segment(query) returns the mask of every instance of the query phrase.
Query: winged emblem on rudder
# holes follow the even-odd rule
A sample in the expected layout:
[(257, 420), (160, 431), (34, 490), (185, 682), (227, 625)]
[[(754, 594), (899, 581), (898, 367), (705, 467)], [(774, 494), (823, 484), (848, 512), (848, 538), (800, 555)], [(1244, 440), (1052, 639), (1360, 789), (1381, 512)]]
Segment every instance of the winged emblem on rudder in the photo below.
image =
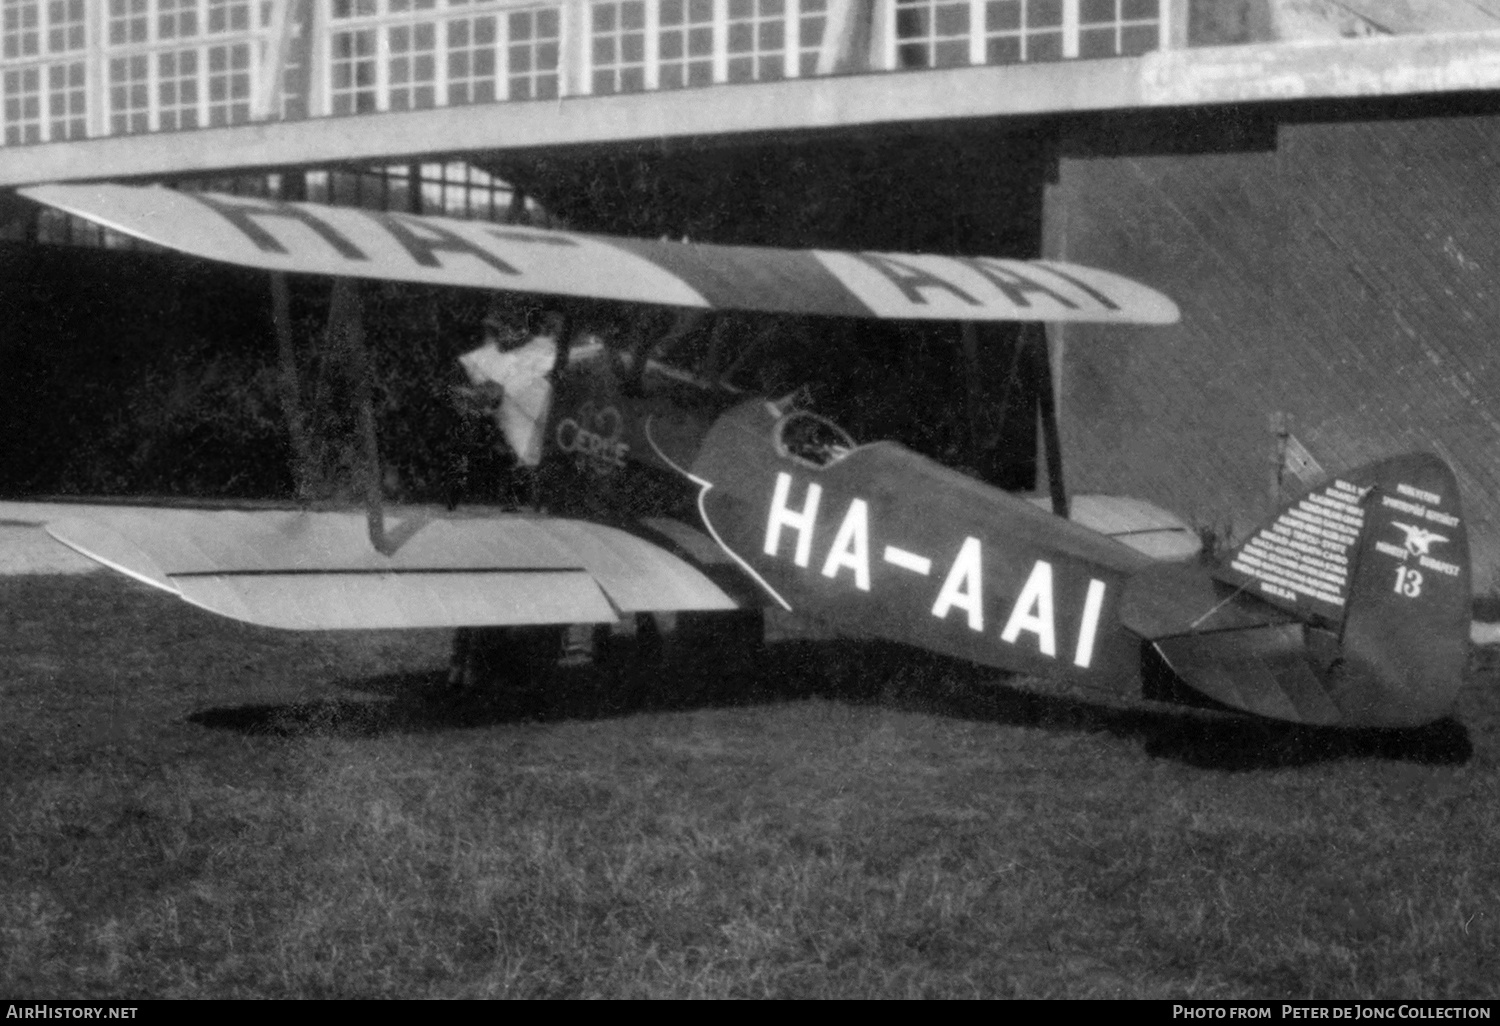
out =
[(1408, 553), (1415, 556), (1424, 556), (1429, 555), (1432, 544), (1436, 542), (1445, 542), (1449, 540), (1446, 536), (1439, 535), (1420, 526), (1392, 521), (1393, 525), (1405, 532), (1405, 546)]

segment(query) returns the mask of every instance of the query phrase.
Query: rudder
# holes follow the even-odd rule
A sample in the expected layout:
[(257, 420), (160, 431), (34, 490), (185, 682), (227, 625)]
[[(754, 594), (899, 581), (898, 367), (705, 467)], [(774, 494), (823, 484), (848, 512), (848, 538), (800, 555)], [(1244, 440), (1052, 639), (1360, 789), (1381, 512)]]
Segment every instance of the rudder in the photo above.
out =
[(1432, 721), (1450, 712), (1467, 663), (1471, 595), (1468, 545), (1456, 480), (1446, 463), (1434, 455), (1422, 453), (1393, 457), (1338, 476), (1287, 506), (1230, 554), (1215, 575), (1296, 616), (1304, 624), (1305, 656), (1345, 724), (1367, 726), (1410, 726)]

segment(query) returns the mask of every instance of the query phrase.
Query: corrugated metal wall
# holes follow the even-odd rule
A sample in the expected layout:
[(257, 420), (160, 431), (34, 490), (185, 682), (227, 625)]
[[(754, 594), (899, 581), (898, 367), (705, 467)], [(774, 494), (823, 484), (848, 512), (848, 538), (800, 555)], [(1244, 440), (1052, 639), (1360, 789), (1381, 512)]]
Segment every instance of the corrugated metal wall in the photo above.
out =
[(1500, 243), (1500, 119), (1480, 117), (1281, 126), (1275, 152), (1186, 156), (1064, 159), (1047, 200), (1047, 253), (1133, 275), (1170, 293), (1183, 308), (1182, 322), (1169, 329), (1115, 331), (1074, 327), (1059, 335), (1064, 444), (1071, 488), (1136, 494), (1176, 510), (1199, 526), (1243, 532), (1269, 509), (1270, 413), (1292, 414), (1292, 431), (1330, 471), (1409, 448), (1434, 450), (1456, 467), (1469, 516), (1478, 591), (1500, 583)]

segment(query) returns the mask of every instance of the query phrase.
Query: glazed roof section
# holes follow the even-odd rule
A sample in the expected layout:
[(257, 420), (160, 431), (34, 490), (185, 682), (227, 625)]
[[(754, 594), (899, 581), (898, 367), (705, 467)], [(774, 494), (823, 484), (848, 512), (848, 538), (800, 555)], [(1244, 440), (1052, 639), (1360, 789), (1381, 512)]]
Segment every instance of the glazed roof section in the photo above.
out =
[(0, 0), (0, 185), (99, 178), (143, 178), (315, 165), (359, 164), (713, 137), (782, 135), (903, 124), (1128, 110), (1487, 91), (1500, 84), (1500, 30), (1471, 3), (1461, 23), (1435, 3), (1425, 18), (1394, 21), (1372, 0), (1330, 7), (1327, 19), (1308, 21), (1309, 4), (1264, 4), (1264, 17), (1189, 25), (1186, 0), (561, 0), (553, 3), (465, 0)]

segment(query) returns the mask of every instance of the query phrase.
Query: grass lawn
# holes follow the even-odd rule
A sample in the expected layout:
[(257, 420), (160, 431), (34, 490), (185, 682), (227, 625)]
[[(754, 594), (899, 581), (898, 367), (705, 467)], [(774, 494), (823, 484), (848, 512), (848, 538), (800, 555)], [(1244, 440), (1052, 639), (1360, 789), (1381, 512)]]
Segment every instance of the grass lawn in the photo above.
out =
[(111, 575), (0, 578), (0, 995), (20, 997), (563, 996), (1469, 997), (1500, 997), (1500, 670), (1478, 663), (1456, 719), (1405, 736), (1316, 731), (1189, 711), (1109, 706), (1021, 690), (944, 663), (865, 658), (875, 698), (830, 697), (825, 675), (854, 651), (792, 640), (775, 645), (749, 698), (730, 702), (685, 674), (632, 713), (592, 674), (565, 681), (548, 716), (521, 721), (499, 704), (451, 704), (430, 698), (448, 655), (446, 633), (293, 635), (222, 621)]

